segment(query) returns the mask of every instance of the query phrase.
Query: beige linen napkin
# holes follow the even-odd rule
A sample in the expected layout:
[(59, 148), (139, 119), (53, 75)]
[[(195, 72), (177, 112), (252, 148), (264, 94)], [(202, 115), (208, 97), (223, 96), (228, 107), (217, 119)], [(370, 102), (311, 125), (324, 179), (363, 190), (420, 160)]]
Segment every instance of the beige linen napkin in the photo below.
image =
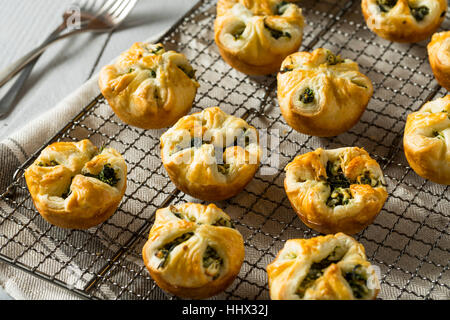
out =
[[(98, 87), (98, 74), (96, 74), (75, 91), (62, 100), (59, 104), (15, 133), (0, 142), (0, 161), (2, 169), (0, 173), (0, 194), (4, 192), (12, 180), (13, 175), (18, 166), (28, 158), (72, 119), (101, 92)], [(21, 270), (4, 262), (0, 262), (0, 285), (14, 299), (44, 300), (49, 299), (80, 299), (77, 295)], [(13, 222), (7, 220), (0, 224), (0, 236), (14, 230)], [(51, 248), (52, 244), (43, 244), (39, 243), (41, 252), (51, 252), (56, 255), (64, 255), (60, 250)], [(160, 34), (145, 41), (153, 42), (160, 38)], [(71, 274), (65, 275), (66, 283), (70, 283)], [(8, 252), (8, 257), (14, 257), (16, 252)], [(2, 206), (0, 202), (0, 210), (6, 210)], [(110, 298), (106, 292), (104, 299)], [(73, 282), (80, 280), (74, 278)], [(76, 265), (71, 268), (76, 270)], [(65, 261), (62, 257), (60, 261)]]
[[(61, 101), (58, 105), (51, 109), (40, 117), (32, 122), (21, 130), (0, 142), (0, 162), (2, 166), (2, 170), (0, 170), (0, 192), (4, 192), (6, 188), (12, 181), (12, 176), (19, 165), (23, 162), (53, 136), (83, 108), (87, 104), (100, 93), (97, 84), (98, 75), (95, 75), (74, 92)], [(0, 262), (0, 284), (11, 297), (15, 299), (73, 299), (79, 297), (66, 290), (60, 288), (5, 263)], [(0, 233), (7, 233), (8, 226), (11, 227), (11, 222), (7, 221), (0, 226)], [(14, 257), (14, 253), (8, 253), (8, 256)]]

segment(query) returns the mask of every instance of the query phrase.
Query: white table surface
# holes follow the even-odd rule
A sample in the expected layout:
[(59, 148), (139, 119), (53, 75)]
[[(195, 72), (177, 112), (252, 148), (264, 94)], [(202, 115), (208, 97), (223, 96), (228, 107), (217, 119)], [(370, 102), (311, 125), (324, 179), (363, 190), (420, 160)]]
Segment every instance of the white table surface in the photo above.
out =
[[(15, 132), (47, 110), (51, 109), (61, 100), (81, 85), (104, 65), (130, 46), (134, 41), (141, 41), (166, 30), (174, 23), (198, 1), (195, 0), (140, 0), (136, 6), (119, 29), (110, 34), (82, 34), (57, 42), (45, 51), (34, 68), (32, 73), (16, 100), (14, 108), (8, 115), (0, 120), (0, 140)], [(30, 50), (39, 45), (61, 21), (61, 14), (74, 0), (2, 0), (0, 14), (0, 70)], [(14, 80), (0, 89), (1, 98)], [(11, 298), (0, 288), (0, 300)]]

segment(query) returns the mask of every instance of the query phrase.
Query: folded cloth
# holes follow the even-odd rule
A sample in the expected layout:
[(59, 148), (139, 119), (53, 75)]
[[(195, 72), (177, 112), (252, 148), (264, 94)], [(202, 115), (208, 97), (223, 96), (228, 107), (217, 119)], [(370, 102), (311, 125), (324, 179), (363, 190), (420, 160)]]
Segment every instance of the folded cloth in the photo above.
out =
[[(56, 106), (23, 128), (23, 129), (0, 142), (0, 161), (2, 168), (0, 171), (0, 194), (6, 190), (7, 186), (11, 184), (13, 175), (18, 166), (21, 164), (71, 120), (86, 105), (99, 94), (97, 82), (98, 78), (97, 74), (64, 99)], [(4, 263), (0, 263), (0, 284), (9, 295), (15, 299), (73, 299), (79, 297), (66, 290), (58, 287), (29, 274), (19, 270), (13, 266)], [(6, 234), (9, 223), (3, 223), (0, 228), (0, 233)], [(8, 256), (14, 257), (14, 253), (8, 253)]]
[[(60, 130), (100, 93), (98, 86), (98, 74), (96, 74), (75, 91), (62, 100), (59, 104), (15, 133), (0, 142), (0, 161), (2, 169), (0, 173), (0, 194), (4, 192), (12, 182), (13, 174), (19, 166)], [(4, 262), (0, 262), (0, 285), (12, 298), (23, 300), (72, 299), (79, 299), (79, 296), (63, 288), (59, 287)], [(2, 216), (6, 215), (7, 209), (5, 204), (0, 202), (0, 236), (14, 232), (14, 223), (7, 220), (2, 222)], [(51, 252), (55, 255), (65, 254), (56, 248), (52, 248), (50, 244), (40, 244), (40, 252)], [(15, 257), (16, 253), (11, 251), (8, 246), (7, 257)], [(161, 37), (157, 35), (146, 41), (153, 42)], [(21, 254), (20, 246), (11, 248), (18, 248), (17, 256)], [(113, 297), (105, 293), (104, 298), (108, 299)], [(70, 283), (70, 274), (66, 278), (66, 283)], [(76, 264), (71, 269), (76, 270)], [(34, 237), (30, 233), (29, 237)]]

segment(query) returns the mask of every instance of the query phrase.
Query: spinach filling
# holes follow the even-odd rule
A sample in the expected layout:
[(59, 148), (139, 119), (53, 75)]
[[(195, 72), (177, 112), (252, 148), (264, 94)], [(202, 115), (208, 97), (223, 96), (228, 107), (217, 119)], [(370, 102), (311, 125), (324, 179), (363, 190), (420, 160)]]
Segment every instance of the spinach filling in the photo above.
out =
[(244, 32), (246, 28), (245, 24), (243, 25), (242, 25), (235, 29), (231, 34), (235, 40), (239, 40), (242, 36), (242, 35)]
[(67, 191), (64, 192), (61, 196), (61, 198), (65, 199), (67, 198), (71, 195), (72, 191), (70, 190), (70, 186)]
[(308, 88), (306, 88), (301, 95), (300, 94), (299, 100), (305, 104), (312, 103), (314, 100), (314, 92), (312, 89)]
[(432, 133), (434, 138), (441, 140), (445, 140), (445, 138), (442, 132), (436, 131), (438, 130), (433, 130), (433, 132)]
[(51, 167), (59, 165), (59, 163), (58, 162), (54, 160), (49, 160), (51, 161), (47, 162), (40, 161), (37, 165), (41, 167)]
[(366, 284), (367, 280), (363, 275), (361, 270), (362, 266), (358, 264), (349, 272), (343, 274), (343, 276), (351, 288), (353, 294), (355, 298), (360, 299), (365, 297), (369, 292), (369, 290)]
[(193, 232), (187, 232), (165, 245), (157, 251), (155, 255), (161, 260), (160, 265), (159, 263), (158, 268), (162, 268), (166, 266), (168, 261), (169, 255), (174, 248), (191, 238), (194, 234)]
[(219, 277), (220, 273), (220, 269), (223, 264), (223, 260), (219, 255), (215, 249), (208, 245), (203, 256), (203, 266), (207, 275), (213, 277), (211, 278), (216, 279)]
[(443, 110), (440, 112), (447, 113), (448, 119), (450, 119), (450, 111), (444, 110)]
[(327, 200), (327, 206), (332, 207), (348, 204), (352, 197), (348, 189), (351, 183), (346, 177), (343, 172), (339, 162), (334, 163), (330, 161), (327, 162), (326, 171), (327, 177), (326, 181), (330, 188), (331, 189), (329, 198)]
[(197, 221), (194, 219), (196, 218), (192, 218), (185, 215), (178, 211), (178, 210), (174, 205), (170, 205), (169, 209), (178, 219), (185, 220), (193, 222)]
[(178, 68), (182, 70), (190, 79), (195, 79), (195, 70), (193, 68), (178, 66)]
[(95, 178), (111, 186), (116, 186), (118, 182), (121, 179), (117, 178), (115, 170), (112, 168), (110, 164), (105, 164), (103, 168), (100, 172), (100, 173), (96, 175), (89, 173), (85, 173), (82, 175)]
[(224, 163), (222, 164), (217, 164), (217, 168), (220, 173), (224, 175), (227, 175), (230, 168), (230, 164)]
[(229, 173), (230, 165), (230, 164), (223, 162), (223, 153), (224, 155), (226, 149), (229, 147), (239, 146), (245, 149), (246, 148), (250, 145), (251, 141), (251, 136), (250, 138), (251, 131), (246, 128), (243, 128), (243, 132), (237, 136), (234, 137), (233, 142), (228, 145), (227, 145), (221, 149), (217, 147), (215, 149), (215, 154), (217, 166), (219, 172), (225, 175)]
[(72, 181), (74, 177), (72, 175), (70, 183), (66, 190), (61, 196), (61, 198), (65, 199), (67, 198), (71, 195), (72, 191), (70, 188), (72, 183)]
[(388, 12), (396, 5), (397, 1), (398, 0), (377, 0), (377, 3), (382, 13), (383, 12)]
[(295, 259), (297, 258), (297, 254), (293, 252), (290, 252), (285, 255), (285, 259)]
[(410, 11), (413, 16), (416, 20), (417, 21), (422, 21), (425, 17), (425, 16), (429, 14), (429, 8), (425, 6), (420, 6), (420, 7), (413, 8), (415, 7), (410, 7)]
[(311, 287), (317, 279), (321, 277), (324, 273), (324, 270), (328, 268), (332, 264), (338, 262), (339, 258), (337, 260), (335, 256), (337, 247), (335, 248), (332, 253), (322, 260), (321, 261), (312, 263), (309, 270), (307, 274), (298, 287), (296, 293), (300, 298), (303, 298), (305, 294), (307, 289)]
[[(343, 257), (344, 253), (337, 254), (337, 250), (340, 249), (338, 245), (326, 258), (318, 262), (313, 262), (307, 274), (298, 287), (296, 293), (301, 298), (303, 298), (305, 294), (307, 289), (314, 285), (316, 280), (322, 276), (327, 268), (334, 263), (336, 263)], [(369, 290), (366, 284), (367, 280), (363, 274), (362, 265), (358, 264), (349, 272), (343, 272), (342, 275), (349, 285), (355, 298), (360, 299), (365, 297), (369, 292)]]
[(275, 14), (278, 15), (282, 15), (286, 11), (289, 4), (289, 3), (285, 1), (282, 1), (276, 5), (275, 10)]
[(162, 46), (158, 45), (155, 49), (151, 50), (151, 53), (156, 54), (158, 54), (163, 48)]
[(334, 208), (334, 207), (343, 205), (347, 205), (353, 197), (352, 196), (348, 188), (336, 188), (331, 192), (329, 197), (327, 200), (327, 206)]
[(355, 183), (358, 184), (365, 184), (369, 185), (374, 188), (383, 185), (382, 181), (376, 178), (370, 171), (366, 170), (353, 181), (348, 179), (343, 172), (339, 161), (334, 162), (328, 161), (326, 167), (326, 173), (327, 175), (326, 182), (330, 187), (330, 195), (327, 200), (326, 205), (333, 208), (337, 206), (344, 205), (348, 204), (353, 197), (349, 189), (350, 185)]
[(339, 55), (334, 55), (333, 53), (329, 52), (326, 58), (328, 66), (329, 65), (336, 65), (340, 63), (344, 62), (344, 58), (343, 60)]
[(273, 28), (266, 24), (266, 22), (264, 22), (264, 26), (271, 34), (271, 35), (273, 38), (278, 40), (279, 38), (284, 37), (291, 38), (291, 37), (290, 33), (281, 31)]
[(221, 226), (223, 227), (234, 228), (234, 225), (232, 221), (221, 217), (212, 224), (214, 226)]
[(366, 170), (363, 174), (357, 177), (357, 182), (360, 184), (366, 184), (371, 186), (372, 187), (377, 187), (381, 185), (382, 184), (381, 180), (376, 179), (373, 174)]
[(292, 71), (294, 69), (291, 67), (284, 67), (284, 68), (279, 71), (279, 72), (283, 74), (284, 73)]

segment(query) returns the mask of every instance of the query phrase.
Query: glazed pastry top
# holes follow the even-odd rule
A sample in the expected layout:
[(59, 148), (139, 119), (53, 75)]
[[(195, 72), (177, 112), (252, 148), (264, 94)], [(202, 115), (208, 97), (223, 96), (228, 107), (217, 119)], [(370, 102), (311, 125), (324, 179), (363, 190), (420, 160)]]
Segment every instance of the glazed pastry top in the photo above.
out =
[(425, 165), (444, 176), (450, 177), (450, 95), (428, 102), (418, 111), (408, 115), (404, 137), (405, 147), (407, 152), (413, 154), (421, 154), (420, 161), (417, 157), (418, 165)]
[(234, 227), (230, 217), (213, 204), (207, 206), (195, 203), (188, 203), (177, 205), (172, 205), (157, 211), (154, 225), (150, 232), (148, 241), (143, 250), (147, 266), (162, 275), (165, 281), (172, 285), (187, 288), (197, 288), (219, 279), (229, 273), (238, 273), (244, 256), (244, 249), (242, 236)]
[[(167, 122), (166, 118), (175, 118), (179, 114), (183, 115), (191, 108), (193, 99), (199, 85), (195, 78), (195, 72), (188, 60), (183, 54), (173, 51), (165, 51), (163, 44), (153, 44), (141, 42), (135, 42), (130, 49), (121, 54), (115, 62), (102, 68), (99, 77), (99, 85), (103, 94), (119, 117), (126, 122), (141, 127), (157, 127), (158, 123)], [(160, 120), (151, 118), (163, 112), (171, 114), (165, 114)]]
[(267, 268), (271, 299), (277, 300), (324, 299), (340, 300), (349, 299), (374, 299), (378, 292), (378, 280), (374, 269), (366, 259), (364, 247), (351, 237), (341, 233), (335, 235), (321, 236), (309, 239), (292, 239), (287, 241), (284, 247), (278, 254), (276, 258)]
[(281, 100), (288, 99), (287, 103), (290, 107), (291, 111), (303, 115), (314, 115), (320, 113), (326, 113), (330, 120), (335, 122), (337, 117), (345, 117), (342, 113), (341, 106), (358, 105), (365, 107), (373, 92), (373, 87), (371, 81), (366, 76), (359, 72), (359, 68), (356, 62), (349, 59), (343, 59), (335, 55), (329, 50), (323, 48), (319, 48), (310, 53), (308, 52), (301, 52), (295, 53), (289, 56), (283, 61), (280, 72), (278, 76), (278, 94)]
[(367, 4), (368, 11), (374, 19), (372, 23), (375, 27), (379, 27), (384, 24), (390, 24), (394, 27), (399, 28), (405, 27), (405, 24), (414, 26), (416, 28), (423, 29), (434, 23), (444, 17), (447, 7), (446, 0), (364, 0)]
[(243, 60), (252, 61), (256, 64), (264, 64), (271, 63), (273, 59), (268, 52), (278, 54), (292, 50), (292, 48), (298, 46), (302, 38), (303, 28), (304, 22), (301, 9), (297, 5), (276, 0), (220, 0), (217, 5), (217, 18), (215, 23), (216, 29), (219, 33), (217, 38), (220, 45), (224, 47), (229, 51), (240, 55)]
[(352, 234), (359, 232), (369, 225), (377, 216), (381, 210), (388, 196), (383, 175), (379, 165), (365, 150), (357, 147), (346, 147), (337, 149), (327, 150), (319, 149), (298, 156), (285, 167), (286, 177), (284, 181), (284, 187), (289, 200), (300, 219), (309, 227), (319, 232), (326, 234), (341, 232)]
[(226, 184), (242, 177), (243, 172), (250, 170), (249, 168), (259, 164), (260, 150), (257, 130), (240, 118), (226, 114), (219, 107), (205, 108), (202, 112), (189, 115), (182, 118), (171, 128), (161, 136), (161, 150), (163, 162), (176, 166), (180, 173), (177, 177), (182, 176), (190, 182), (197, 182), (205, 185)]
[(96, 212), (107, 208), (113, 203), (120, 200), (126, 187), (126, 175), (127, 171), (125, 162), (120, 154), (112, 148), (105, 148), (100, 151), (88, 140), (84, 140), (77, 142), (57, 142), (45, 148), (31, 166), (25, 172), (28, 187), (38, 208), (46, 212), (65, 212), (73, 216), (77, 219), (84, 219), (96, 214)]

